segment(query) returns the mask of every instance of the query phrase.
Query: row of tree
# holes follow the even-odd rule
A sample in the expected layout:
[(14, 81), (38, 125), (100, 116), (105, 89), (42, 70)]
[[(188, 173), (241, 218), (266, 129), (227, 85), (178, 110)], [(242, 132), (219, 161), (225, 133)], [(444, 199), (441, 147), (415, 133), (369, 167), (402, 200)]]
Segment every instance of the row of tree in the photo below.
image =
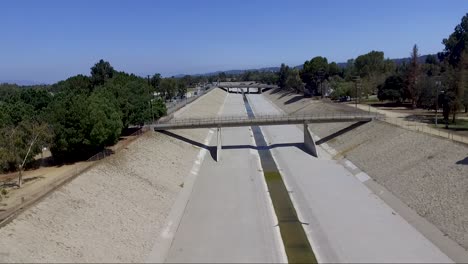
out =
[(49, 147), (56, 162), (63, 162), (84, 159), (110, 145), (114, 144), (119, 138), (123, 131), (132, 125), (139, 125), (155, 120), (166, 113), (165, 100), (178, 94), (185, 93), (186, 87), (182, 81), (172, 78), (162, 78), (158, 74), (149, 79), (114, 70), (109, 62), (101, 60), (92, 67), (90, 76), (78, 75), (49, 86), (23, 87), (6, 84), (0, 85), (0, 171), (10, 171), (21, 169), (29, 164), (37, 154), (41, 152), (43, 147)]
[[(417, 45), (414, 45), (409, 59), (398, 62), (385, 58), (383, 51), (372, 51), (347, 61), (346, 65), (340, 66), (334, 62), (329, 63), (326, 57), (317, 56), (303, 63), (302, 67), (291, 68), (283, 63), (278, 72), (246, 72), (241, 75), (231, 76), (231, 79), (257, 81), (268, 83), (276, 83), (282, 89), (287, 89), (308, 95), (330, 96), (333, 100), (344, 97), (367, 97), (376, 94), (379, 100), (388, 100), (396, 102), (410, 102), (412, 106), (433, 109), (438, 106), (444, 109), (445, 118), (450, 112), (454, 123), (456, 117), (456, 113), (462, 110), (468, 111), (468, 14), (463, 17), (461, 22), (450, 36), (442, 41), (445, 46), (444, 50), (436, 55), (420, 56)], [(226, 79), (226, 75), (219, 74), (218, 79)]]

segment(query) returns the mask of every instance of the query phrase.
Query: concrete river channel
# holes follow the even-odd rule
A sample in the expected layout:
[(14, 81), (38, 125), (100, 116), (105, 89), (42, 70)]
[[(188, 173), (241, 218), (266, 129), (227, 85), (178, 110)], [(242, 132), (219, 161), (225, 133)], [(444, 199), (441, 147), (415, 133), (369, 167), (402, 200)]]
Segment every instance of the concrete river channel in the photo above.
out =
[[(281, 235), (289, 263), (317, 263), (316, 259), (301, 223), (298, 218), (296, 211), (293, 205), (286, 187), (276, 164), (270, 151), (267, 143), (259, 126), (253, 126), (251, 127), (258, 150), (265, 179), (275, 212), (277, 216)], [(254, 118), (254, 113), (245, 94), (243, 94), (244, 104), (249, 118)]]

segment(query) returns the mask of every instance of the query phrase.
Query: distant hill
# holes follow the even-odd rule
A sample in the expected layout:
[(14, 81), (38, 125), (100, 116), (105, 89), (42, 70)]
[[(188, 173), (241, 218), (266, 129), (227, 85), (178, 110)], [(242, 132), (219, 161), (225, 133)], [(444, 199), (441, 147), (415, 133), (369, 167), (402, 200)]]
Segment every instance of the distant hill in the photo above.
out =
[(44, 83), (34, 82), (36, 81), (24, 80), (0, 80), (0, 84), (6, 84), (4, 83), (11, 84), (15, 84), (19, 86), (30, 86), (37, 85), (41, 85)]
[[(392, 59), (392, 61), (393, 61), (398, 65), (405, 63), (408, 63), (410, 60), (409, 56), (408, 58), (404, 58)], [(430, 54), (426, 55), (423, 55), (419, 57), (418, 58), (419, 63), (425, 63), (426, 59), (429, 55), (432, 55), (436, 57), (437, 59), (437, 54)]]

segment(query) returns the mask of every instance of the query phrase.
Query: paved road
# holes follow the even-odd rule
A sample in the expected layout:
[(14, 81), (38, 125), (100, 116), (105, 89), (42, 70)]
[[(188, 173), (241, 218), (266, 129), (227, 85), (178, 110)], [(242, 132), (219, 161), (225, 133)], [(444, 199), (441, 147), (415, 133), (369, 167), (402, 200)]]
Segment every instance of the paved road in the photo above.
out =
[[(248, 146), (255, 145), (248, 126), (239, 128), (227, 128), (222, 130), (223, 148), (220, 162), (215, 162), (211, 157), (207, 157), (202, 164), (190, 198), (166, 260), (168, 262), (263, 262), (282, 262), (286, 261), (275, 217), (260, 168), (257, 152)], [(223, 115), (246, 114), (241, 95), (237, 94), (229, 94), (225, 104)], [(216, 146), (216, 134), (212, 138), (211, 146)]]
[[(320, 262), (453, 262), (400, 216), (362, 184), (359, 179), (355, 177), (335, 161), (324, 158), (318, 159), (306, 154), (300, 149), (289, 144), (284, 147), (273, 148), (273, 155), (283, 176), (301, 220), (309, 224), (304, 226), (319, 261)], [(303, 141), (303, 132), (297, 127), (292, 125), (263, 127), (263, 132), (269, 144), (296, 143)], [(255, 113), (281, 113), (278, 109), (262, 95), (247, 95), (251, 105)]]

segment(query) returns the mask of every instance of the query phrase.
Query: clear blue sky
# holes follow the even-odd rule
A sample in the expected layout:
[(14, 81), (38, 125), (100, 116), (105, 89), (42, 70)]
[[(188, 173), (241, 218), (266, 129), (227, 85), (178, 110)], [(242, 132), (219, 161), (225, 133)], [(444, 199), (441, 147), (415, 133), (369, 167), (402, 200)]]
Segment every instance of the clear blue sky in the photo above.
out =
[(0, 8), (0, 80), (29, 80), (50, 83), (78, 74), (89, 74), (89, 68), (101, 58), (110, 61), (114, 68), (141, 75), (160, 73), (167, 76), (183, 73), (202, 73), (211, 71), (276, 66), (283, 62), (295, 66), (317, 55), (325, 56), (331, 61), (342, 62), (372, 50), (384, 51), (386, 57), (395, 58), (408, 56), (413, 44), (418, 44), (421, 54), (434, 53), (443, 50), (442, 39), (447, 37), (468, 10), (468, 0), (402, 0), (380, 1), (375, 0), (279, 1), (229, 1), (225, 0), (169, 1), (156, 0), (140, 1), (97, 0), (91, 1), (45, 0), (37, 1), (1, 0)]

